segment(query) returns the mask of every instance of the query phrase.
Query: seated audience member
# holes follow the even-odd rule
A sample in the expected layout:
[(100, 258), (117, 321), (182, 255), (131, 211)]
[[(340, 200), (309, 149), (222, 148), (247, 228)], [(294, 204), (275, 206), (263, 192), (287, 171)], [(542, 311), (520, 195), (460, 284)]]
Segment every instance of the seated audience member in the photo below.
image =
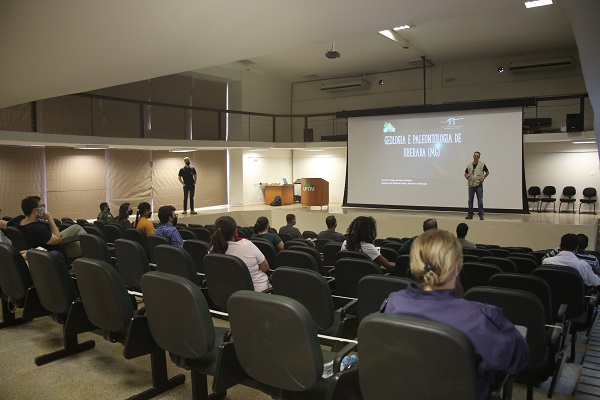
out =
[(492, 381), (491, 372), (497, 371), (514, 375), (529, 364), (529, 349), (524, 337), (503, 315), (501, 309), (494, 306), (453, 297), (454, 287), (462, 265), (462, 251), (460, 243), (450, 232), (435, 229), (424, 232), (414, 241), (410, 255), (411, 274), (418, 280), (419, 287), (411, 286), (404, 290), (391, 293), (381, 308), (385, 313), (402, 315), (429, 320), (448, 325), (462, 332), (470, 339), (475, 353), (478, 399), (487, 399)]
[(173, 246), (183, 247), (183, 241), (181, 236), (175, 226), (177, 223), (178, 216), (175, 212), (176, 210), (173, 206), (169, 205), (159, 207), (158, 216), (161, 223), (159, 227), (151, 234), (157, 236), (162, 236), (167, 238)]
[(296, 218), (294, 214), (288, 214), (287, 213), (286, 218), (287, 225), (283, 226), (279, 229), (279, 233), (282, 233), (289, 234), (294, 238), (302, 238), (302, 234), (298, 228), (294, 227), (295, 224), (296, 226)]
[(386, 258), (382, 256), (377, 248), (373, 244), (377, 234), (375, 218), (370, 217), (360, 216), (353, 220), (348, 229), (346, 236), (346, 240), (342, 243), (341, 250), (347, 250), (363, 252), (369, 256), (371, 260), (387, 269), (391, 271), (395, 268)]
[(336, 216), (330, 215), (325, 220), (327, 226), (327, 230), (322, 231), (317, 235), (318, 239), (324, 239), (337, 241), (342, 243), (346, 239), (343, 234), (335, 231), (337, 224)]
[[(24, 214), (16, 217), (8, 222), (8, 226), (14, 226), (20, 228), (31, 248), (42, 247), (48, 250), (59, 250), (62, 242), (64, 238), (77, 236), (86, 232), (80, 225), (75, 224), (59, 232), (54, 219), (50, 213), (46, 211), (44, 204), (41, 204), (41, 198), (37, 196), (30, 196), (23, 199), (21, 203), (21, 208)], [(81, 257), (81, 253), (79, 240), (63, 244), (65, 255), (69, 258)]]
[(457, 226), (456, 230), (457, 238), (461, 244), (464, 250), (469, 249), (475, 249), (476, 245), (472, 242), (466, 239), (466, 236), (469, 228), (467, 224), (465, 223), (459, 223)]
[(265, 217), (259, 217), (256, 222), (254, 226), (254, 233), (251, 238), (260, 238), (268, 240), (272, 243), (277, 251), (280, 251), (284, 249), (284, 244), (280, 237), (276, 234), (269, 231), (269, 220)]
[[(397, 253), (402, 254), (409, 254), (411, 249), (412, 244), (416, 239), (419, 236), (414, 236), (404, 243)], [(425, 232), (432, 229), (437, 229), (437, 223), (436, 219), (432, 218), (430, 219), (426, 219), (423, 223), (423, 232)]]
[(146, 237), (150, 236), (155, 230), (154, 225), (148, 219), (151, 217), (152, 213), (150, 204), (146, 202), (143, 202), (138, 205), (138, 210), (136, 214), (135, 229), (139, 230), (146, 235)]
[(8, 237), (4, 235), (4, 231), (7, 229), (8, 225), (8, 221), (2, 220), (0, 220), (0, 243), (12, 244), (12, 243)]
[(132, 215), (133, 210), (132, 209), (130, 205), (130, 203), (124, 203), (120, 206), (119, 210), (119, 214), (117, 218), (117, 221), (122, 228), (125, 229), (131, 228), (133, 227), (130, 221), (129, 220), (129, 216)]
[[(592, 270), (595, 274), (600, 274), (599, 261), (595, 255), (586, 253), (585, 250), (587, 248), (589, 241), (588, 237), (584, 234), (577, 234), (578, 243), (578, 247), (576, 255), (579, 259), (583, 260), (588, 263)], [(544, 258), (556, 256), (561, 251), (559, 246), (545, 254)]]
[(222, 216), (215, 221), (214, 230), (209, 246), (210, 253), (214, 253), (232, 255), (241, 259), (248, 267), (253, 283), (255, 291), (263, 291), (271, 287), (270, 286), (266, 273), (269, 269), (269, 264), (262, 253), (250, 240), (242, 239), (238, 241), (235, 239), (237, 227), (236, 221), (231, 216)]
[(579, 259), (576, 255), (578, 247), (578, 237), (573, 233), (562, 235), (560, 245), (560, 251), (556, 256), (544, 258), (542, 262), (543, 265), (555, 265), (571, 267), (577, 270), (581, 276), (585, 285), (589, 287), (600, 286), (600, 277), (594, 274), (586, 261)]
[(97, 220), (101, 220), (105, 221), (109, 223), (116, 222), (114, 217), (111, 213), (110, 210), (110, 206), (105, 202), (104, 202), (100, 204), (100, 211), (101, 211), (97, 217)]

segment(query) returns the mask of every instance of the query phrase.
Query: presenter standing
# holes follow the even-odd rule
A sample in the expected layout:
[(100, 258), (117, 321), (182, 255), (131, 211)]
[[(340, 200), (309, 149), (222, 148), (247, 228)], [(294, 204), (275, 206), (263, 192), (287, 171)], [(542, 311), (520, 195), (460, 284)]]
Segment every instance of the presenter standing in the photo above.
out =
[(473, 155), (473, 162), (468, 164), (465, 170), (464, 176), (468, 182), (468, 214), (465, 219), (473, 219), (473, 209), (474, 195), (477, 195), (478, 209), (478, 213), (480, 220), (484, 220), (483, 201), (483, 182), (488, 177), (489, 173), (487, 166), (484, 163), (480, 161), (480, 152), (475, 151)]
[(184, 197), (183, 204), (183, 214), (187, 214), (187, 209), (188, 195), (189, 193), (190, 205), (190, 214), (197, 214), (194, 207), (194, 201), (195, 187), (197, 179), (197, 175), (196, 171), (194, 167), (190, 165), (190, 161), (189, 157), (185, 157), (184, 160), (185, 166), (180, 169), (178, 176), (180, 182), (183, 186)]

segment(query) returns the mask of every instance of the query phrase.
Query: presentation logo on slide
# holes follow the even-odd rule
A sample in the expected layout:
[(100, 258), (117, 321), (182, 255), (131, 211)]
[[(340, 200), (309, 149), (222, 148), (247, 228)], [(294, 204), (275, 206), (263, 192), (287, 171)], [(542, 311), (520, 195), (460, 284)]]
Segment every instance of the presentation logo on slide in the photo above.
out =
[(315, 191), (315, 188), (312, 183), (311, 183), (307, 180), (305, 180), (304, 183), (303, 187), (303, 191)]
[(458, 117), (460, 118), (454, 117), (450, 117), (445, 120), (446, 121), (441, 121), (442, 127), (444, 129), (457, 129), (462, 128), (462, 125), (457, 125), (457, 121), (463, 120), (463, 117)]
[(386, 133), (396, 132), (395, 131), (395, 127), (389, 122), (384, 122), (383, 128), (383, 132)]

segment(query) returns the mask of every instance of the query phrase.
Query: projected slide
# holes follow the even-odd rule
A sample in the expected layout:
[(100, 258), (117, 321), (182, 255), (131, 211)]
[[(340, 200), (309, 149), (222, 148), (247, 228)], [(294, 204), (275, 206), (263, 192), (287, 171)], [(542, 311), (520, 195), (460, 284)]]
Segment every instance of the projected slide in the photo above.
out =
[(522, 211), (522, 112), (519, 108), (511, 108), (359, 117), (348, 118), (348, 168), (347, 205), (395, 206), (420, 209), (464, 210), (467, 205), (467, 181), (464, 176), (466, 165), (473, 161), (473, 152), (481, 151), (481, 159), (488, 167), (490, 175), (484, 184), (484, 205), (487, 210), (508, 211)]

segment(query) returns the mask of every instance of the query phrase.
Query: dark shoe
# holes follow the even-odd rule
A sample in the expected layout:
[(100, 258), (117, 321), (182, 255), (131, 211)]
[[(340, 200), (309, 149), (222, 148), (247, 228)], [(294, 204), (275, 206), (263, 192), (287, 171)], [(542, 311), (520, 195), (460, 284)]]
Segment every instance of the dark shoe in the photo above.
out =
[(464, 218), (468, 220), (469, 219), (473, 219), (473, 216), (472, 215), (468, 215)]
[(484, 220), (484, 216), (482, 215), (480, 215), (479, 218), (480, 220)]
[(194, 210), (191, 210), (190, 214), (196, 214), (198, 213)]
[(183, 214), (187, 214), (187, 211), (185, 210), (181, 213)]

